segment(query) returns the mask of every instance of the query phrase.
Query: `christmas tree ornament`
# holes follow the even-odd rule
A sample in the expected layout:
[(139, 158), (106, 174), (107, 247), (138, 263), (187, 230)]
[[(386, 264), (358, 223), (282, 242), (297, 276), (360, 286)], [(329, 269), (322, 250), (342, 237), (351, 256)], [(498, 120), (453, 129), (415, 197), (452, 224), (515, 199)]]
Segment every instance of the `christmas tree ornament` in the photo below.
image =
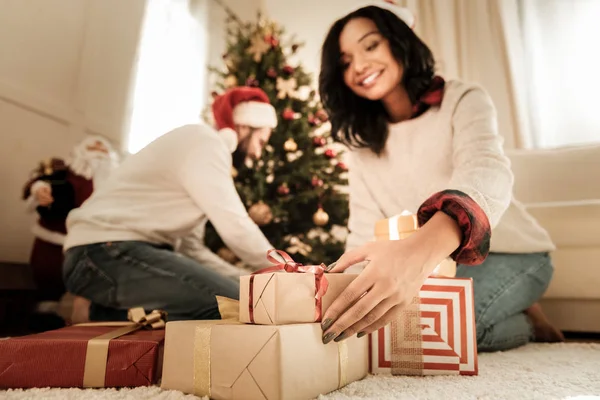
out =
[(287, 184), (288, 183), (284, 183), (280, 185), (277, 190), (278, 194), (284, 196), (289, 194), (290, 192), (290, 190)]
[(294, 97), (295, 92), (297, 87), (297, 80), (294, 78), (284, 79), (278, 76), (276, 84), (276, 88), (278, 92), (277, 97), (280, 99), (284, 99), (287, 97)]
[(331, 159), (336, 157), (337, 155), (336, 151), (333, 149), (327, 149), (324, 153), (324, 154), (326, 157)]
[(294, 67), (293, 67), (289, 65), (285, 65), (283, 68), (283, 72), (288, 75), (292, 75), (293, 74), (295, 70)]
[(328, 121), (328, 117), (327, 113), (324, 110), (320, 109), (315, 114), (315, 115), (320, 121), (324, 122)]
[(282, 114), (283, 119), (286, 120), (290, 121), (295, 119), (296, 115), (296, 113), (290, 108), (285, 108)]
[(269, 184), (273, 183), (274, 179), (274, 174), (270, 174), (265, 178), (265, 182)]
[(264, 54), (266, 54), (271, 48), (271, 44), (265, 41), (264, 36), (256, 34), (250, 41), (250, 45), (247, 49), (247, 53), (252, 55), (253, 59), (256, 63), (260, 62)]
[(253, 75), (246, 80), (246, 86), (254, 87), (258, 87), (259, 86), (259, 82)]
[(248, 213), (251, 219), (259, 226), (263, 226), (268, 224), (273, 221), (273, 216), (271, 208), (266, 204), (262, 201), (258, 201), (260, 202), (254, 204), (249, 208)]
[(239, 259), (230, 249), (226, 247), (222, 247), (217, 251), (217, 255), (222, 259), (227, 262), (231, 264), (234, 264), (239, 261)]
[(303, 256), (307, 256), (311, 251), (312, 253), (312, 247), (309, 245), (303, 242), (296, 236), (292, 236), (289, 240), (290, 246), (285, 250), (290, 254), (302, 254)]
[(229, 75), (225, 78), (224, 83), (225, 87), (227, 88), (231, 88), (237, 86), (238, 82), (237, 83), (237, 78), (233, 75)]
[(326, 140), (325, 138), (321, 136), (318, 136), (313, 138), (313, 145), (316, 147), (321, 147), (325, 145), (326, 144)]
[(297, 150), (298, 146), (296, 142), (295, 142), (293, 138), (290, 138), (286, 140), (284, 144), (284, 150), (287, 152), (294, 152)]
[(336, 165), (340, 170), (347, 171), (348, 169), (347, 165), (343, 162), (338, 162)]
[(277, 71), (275, 68), (272, 67), (267, 70), (267, 76), (274, 79), (275, 78), (278, 76)]
[(316, 188), (318, 187), (322, 187), (324, 185), (324, 181), (317, 176), (313, 176), (311, 181), (311, 185)]
[(320, 121), (312, 114), (309, 114), (307, 118), (308, 121), (311, 126), (317, 126)]
[(327, 224), (329, 220), (329, 216), (320, 206), (313, 216), (313, 221), (315, 225), (319, 226), (323, 226)]
[(266, 43), (268, 43), (271, 47), (272, 48), (276, 48), (279, 44), (279, 40), (272, 34), (267, 34), (264, 39)]

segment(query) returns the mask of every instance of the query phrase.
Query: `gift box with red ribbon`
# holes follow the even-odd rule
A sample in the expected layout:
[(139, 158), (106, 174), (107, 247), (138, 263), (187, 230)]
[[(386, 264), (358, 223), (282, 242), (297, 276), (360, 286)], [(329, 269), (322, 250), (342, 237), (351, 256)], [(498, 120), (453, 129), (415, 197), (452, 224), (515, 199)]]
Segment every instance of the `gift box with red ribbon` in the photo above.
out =
[(0, 340), (0, 389), (17, 388), (40, 388), (47, 387), (68, 388), (75, 387), (88, 388), (149, 386), (155, 384), (160, 378), (162, 370), (162, 356), (164, 337), (164, 313), (157, 311), (145, 316), (144, 309), (130, 309), (130, 322), (106, 322), (82, 324), (37, 334)]
[(250, 275), (240, 277), (240, 287), (239, 318), (240, 322), (262, 325), (278, 325), (298, 323), (320, 322), (323, 314), (340, 293), (356, 278), (356, 274), (325, 273), (325, 265), (310, 265), (306, 266), (295, 262), (287, 253), (279, 250), (271, 250), (267, 255), (273, 266), (258, 271)]

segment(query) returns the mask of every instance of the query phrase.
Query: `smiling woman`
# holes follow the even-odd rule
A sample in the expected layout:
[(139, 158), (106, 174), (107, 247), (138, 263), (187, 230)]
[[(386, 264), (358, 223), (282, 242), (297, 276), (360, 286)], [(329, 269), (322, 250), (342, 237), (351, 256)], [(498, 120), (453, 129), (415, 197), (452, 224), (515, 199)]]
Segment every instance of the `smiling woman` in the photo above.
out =
[[(429, 48), (421, 41), (407, 24), (390, 24), (378, 7), (366, 7), (340, 20), (333, 25), (323, 47), (332, 51), (323, 52), (323, 57), (320, 78), (320, 89), (321, 95), (329, 106), (338, 112), (331, 114), (332, 131), (342, 133), (347, 141), (355, 141), (365, 145), (377, 153), (381, 152), (387, 138), (388, 115), (385, 104), (405, 105), (402, 107), (394, 107), (391, 121), (399, 121), (410, 116), (413, 104), (419, 104), (419, 99), (434, 81), (434, 58)], [(405, 84), (406, 90), (401, 92), (393, 90), (401, 77)], [(372, 102), (379, 99), (383, 102)]]
[[(430, 48), (412, 31), (404, 9), (381, 1), (369, 1), (370, 5), (353, 11), (333, 24), (323, 44), (320, 83), (321, 98), (337, 136), (351, 147), (349, 177), (350, 211), (346, 253), (327, 270), (339, 273), (358, 263), (369, 260), (363, 271), (334, 302), (323, 317), (323, 342), (342, 340), (355, 334), (362, 336), (384, 326), (417, 295), (419, 289), (438, 263), (450, 255), (458, 264), (457, 277), (473, 278), (478, 349), (492, 351), (516, 347), (532, 340), (562, 340), (561, 334), (550, 326), (536, 302), (546, 290), (554, 271), (548, 252), (554, 248), (548, 235), (512, 196), (513, 175), (498, 132), (495, 106), (486, 91), (477, 85), (456, 80), (447, 81), (434, 74), (435, 62)], [(417, 214), (420, 228), (415, 235), (400, 241), (371, 241), (375, 222), (399, 214), (405, 210)]]

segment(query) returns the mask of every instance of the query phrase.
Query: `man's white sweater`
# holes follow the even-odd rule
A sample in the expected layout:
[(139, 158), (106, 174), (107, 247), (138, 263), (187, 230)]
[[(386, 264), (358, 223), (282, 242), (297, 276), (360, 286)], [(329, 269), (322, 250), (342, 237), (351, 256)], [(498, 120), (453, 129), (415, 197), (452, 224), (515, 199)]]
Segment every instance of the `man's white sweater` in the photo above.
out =
[(492, 227), (491, 252), (521, 253), (553, 251), (554, 246), (548, 234), (512, 195), (513, 179), (509, 161), (502, 149), (503, 138), (498, 133), (495, 107), (487, 93), (479, 87), (458, 81), (449, 81), (446, 85), (442, 104), (429, 110), (417, 118), (390, 125), (390, 130), (384, 153), (380, 158), (368, 149), (353, 150), (350, 155), (349, 175), (350, 207), (348, 250), (372, 240), (375, 222), (406, 210), (416, 213), (421, 204), (436, 192), (451, 189), (459, 190), (469, 195), (485, 212)]
[(237, 192), (231, 175), (232, 161), (231, 150), (224, 139), (213, 129), (205, 125), (186, 125), (165, 134), (134, 155), (129, 156), (98, 190), (79, 208), (70, 213), (67, 220), (67, 236), (64, 246), (65, 250), (75, 246), (112, 241), (141, 241), (174, 247), (183, 239), (210, 220), (227, 246), (245, 263), (256, 268), (269, 266), (266, 255), (271, 246), (260, 230), (250, 218)]

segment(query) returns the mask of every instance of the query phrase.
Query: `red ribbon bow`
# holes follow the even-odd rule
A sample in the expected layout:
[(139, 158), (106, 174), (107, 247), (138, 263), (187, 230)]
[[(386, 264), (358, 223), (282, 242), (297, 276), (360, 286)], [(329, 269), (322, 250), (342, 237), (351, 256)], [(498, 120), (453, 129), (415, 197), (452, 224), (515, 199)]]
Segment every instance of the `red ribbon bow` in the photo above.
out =
[[(255, 275), (259, 274), (283, 271), (287, 273), (311, 273), (315, 275), (315, 322), (320, 322), (322, 315), (322, 298), (328, 290), (328, 281), (324, 273), (326, 266), (323, 264), (306, 266), (296, 262), (285, 252), (280, 250), (272, 249), (267, 252), (267, 258), (274, 266), (265, 268), (257, 271), (251, 275), (249, 283), (249, 315), (251, 323), (255, 323), (253, 313), (254, 304), (253, 297), (253, 285)], [(273, 254), (279, 255), (283, 259), (284, 263), (275, 258)]]

